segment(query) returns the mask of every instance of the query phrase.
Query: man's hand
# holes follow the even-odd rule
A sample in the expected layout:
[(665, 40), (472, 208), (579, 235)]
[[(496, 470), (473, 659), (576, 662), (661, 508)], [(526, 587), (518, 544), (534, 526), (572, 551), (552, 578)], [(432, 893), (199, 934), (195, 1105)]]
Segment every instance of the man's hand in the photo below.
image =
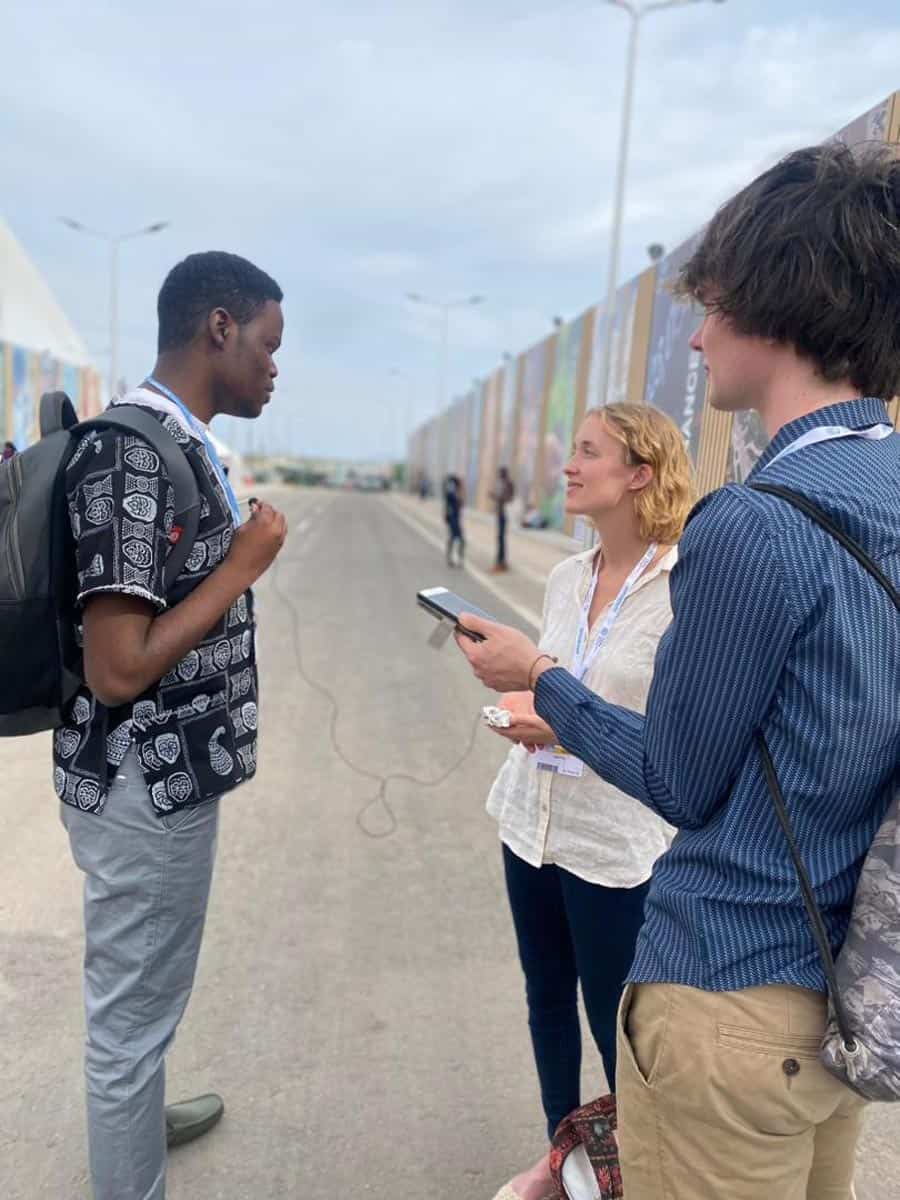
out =
[(84, 659), (87, 683), (101, 703), (111, 707), (134, 700), (181, 661), (187, 652), (195, 648), (240, 595), (267, 569), (283, 545), (286, 534), (286, 519), (268, 504), (258, 503), (248, 521), (235, 532), (227, 558), (180, 602), (159, 615), (148, 601), (128, 595), (102, 594), (88, 599), (84, 615)]
[(475, 674), (487, 687), (500, 692), (516, 692), (528, 689), (530, 669), (541, 652), (538, 647), (519, 631), (464, 612), (459, 619), (459, 626), (483, 635), (486, 641), (477, 642), (458, 632), (455, 636), (457, 643), (472, 667)]
[(267, 503), (260, 501), (254, 505), (250, 518), (235, 531), (229, 552), (225, 561), (245, 582), (245, 587), (251, 586), (270, 566), (283, 546), (287, 532), (286, 517)]

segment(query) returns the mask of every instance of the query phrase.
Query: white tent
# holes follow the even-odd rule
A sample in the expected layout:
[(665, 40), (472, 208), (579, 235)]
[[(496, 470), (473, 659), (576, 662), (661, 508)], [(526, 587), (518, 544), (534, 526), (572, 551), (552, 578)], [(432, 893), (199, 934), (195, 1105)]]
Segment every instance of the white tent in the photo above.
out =
[(90, 366), (90, 357), (83, 341), (68, 319), (42, 276), (4, 221), (0, 217), (0, 340), (38, 352), (46, 352), (56, 359), (75, 366)]

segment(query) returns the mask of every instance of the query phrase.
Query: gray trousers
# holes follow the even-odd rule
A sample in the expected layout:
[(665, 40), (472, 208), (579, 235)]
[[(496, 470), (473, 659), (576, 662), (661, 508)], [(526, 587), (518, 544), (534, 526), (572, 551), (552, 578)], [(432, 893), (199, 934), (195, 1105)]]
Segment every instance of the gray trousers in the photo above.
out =
[(215, 856), (219, 805), (216, 800), (160, 818), (156, 815), (133, 749), (119, 770), (102, 813), (92, 815), (63, 804), (61, 817), (68, 833), (75, 862), (84, 873), (86, 1055), (85, 1063), (90, 1164), (95, 1200), (164, 1200), (166, 1160), (164, 1059), (191, 993), (203, 931)]

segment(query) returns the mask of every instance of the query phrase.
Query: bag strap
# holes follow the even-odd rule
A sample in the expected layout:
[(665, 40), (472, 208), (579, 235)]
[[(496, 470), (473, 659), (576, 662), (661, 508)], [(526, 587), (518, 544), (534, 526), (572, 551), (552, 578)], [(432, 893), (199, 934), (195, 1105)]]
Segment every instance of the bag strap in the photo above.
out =
[(197, 536), (200, 519), (201, 497), (195, 474), (186, 454), (157, 418), (138, 405), (123, 404), (107, 409), (100, 416), (81, 422), (71, 431), (77, 436), (89, 431), (116, 428), (135, 434), (148, 443), (160, 456), (175, 493), (175, 511), (173, 530), (180, 531), (167, 557), (163, 572), (165, 592), (170, 591), (185, 565)]
[(848, 1053), (853, 1053), (857, 1045), (838, 984), (834, 958), (831, 948), (824, 919), (816, 901), (812, 884), (802, 859), (788, 812), (783, 797), (772, 757), (763, 733), (759, 731), (756, 736), (757, 744), (767, 785), (778, 819), (786, 840), (798, 879), (802, 898), (820, 957), (842, 1042)]
[(67, 394), (61, 390), (42, 394), (39, 404), (39, 428), (41, 437), (47, 437), (56, 432), (73, 428), (77, 423), (77, 417), (73, 403)]
[[(758, 731), (756, 738), (767, 786), (797, 874), (802, 897), (825, 974), (836, 1021), (847, 1054), (855, 1053), (858, 1045), (839, 988), (834, 961), (823, 916), (816, 902), (813, 887), (802, 859), (793, 828), (784, 800), (774, 763), (763, 733)], [(779, 485), (755, 483), (750, 485), (751, 489), (781, 498), (802, 512), (837, 540), (876, 581), (900, 611), (900, 592), (859, 544), (847, 534), (824, 512), (805, 496)]]

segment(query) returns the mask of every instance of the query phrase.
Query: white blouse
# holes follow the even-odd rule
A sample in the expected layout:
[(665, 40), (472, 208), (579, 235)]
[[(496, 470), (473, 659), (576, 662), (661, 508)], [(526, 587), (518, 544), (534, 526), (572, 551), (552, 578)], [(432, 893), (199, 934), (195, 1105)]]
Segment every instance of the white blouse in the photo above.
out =
[[(649, 879), (655, 860), (669, 847), (676, 831), (640, 802), (628, 796), (587, 769), (577, 778), (537, 769), (534, 757), (521, 746), (513, 746), (489, 794), (486, 811), (498, 821), (500, 838), (513, 853), (534, 867), (552, 863), (591, 883), (620, 888), (635, 887)], [(668, 575), (678, 558), (674, 547), (656, 566), (643, 575), (623, 605), (607, 639), (584, 679), (586, 686), (609, 702), (644, 713), (658, 641), (672, 620)], [(580, 616), (591, 582), (595, 549), (570, 557), (555, 567), (546, 585), (540, 649), (559, 658), (560, 666), (571, 668)], [(602, 622), (597, 619), (590, 634), (588, 657)]]

